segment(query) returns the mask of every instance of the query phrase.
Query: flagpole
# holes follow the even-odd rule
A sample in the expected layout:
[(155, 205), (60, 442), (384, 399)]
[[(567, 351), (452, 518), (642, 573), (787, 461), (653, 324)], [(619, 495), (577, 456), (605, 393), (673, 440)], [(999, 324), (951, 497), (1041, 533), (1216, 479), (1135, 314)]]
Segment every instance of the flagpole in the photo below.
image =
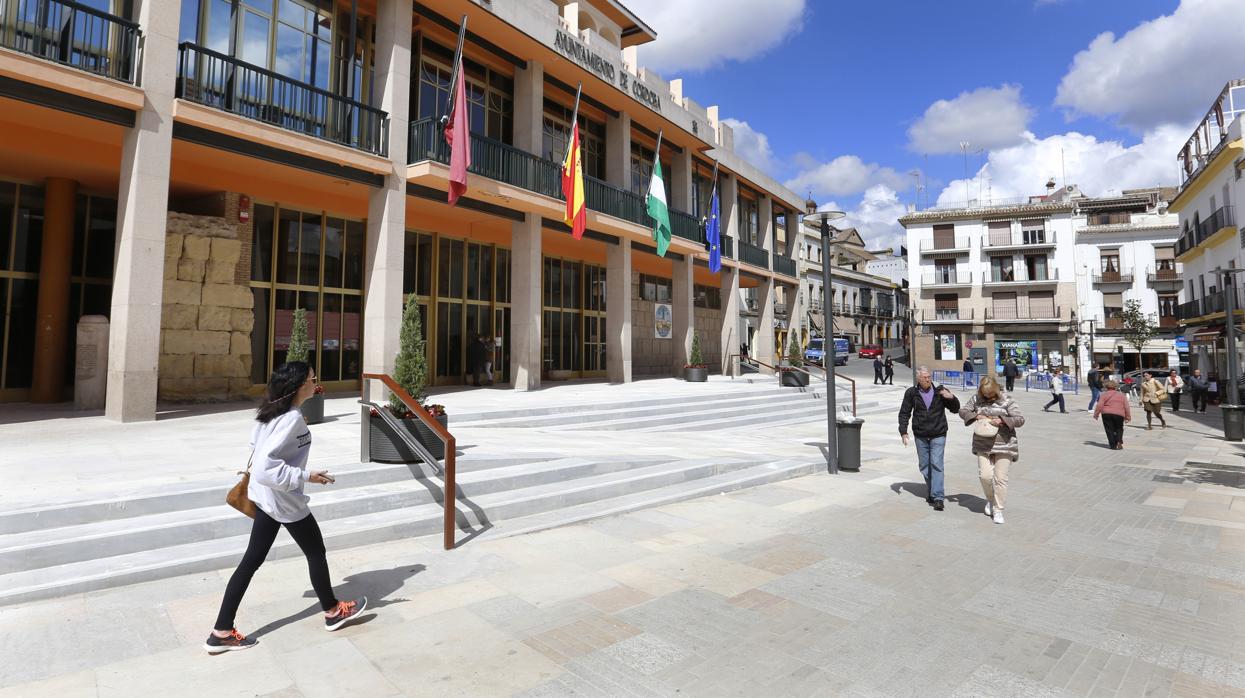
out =
[(656, 143), (654, 161), (655, 164), (659, 162), (660, 154), (660, 148), (662, 141), (663, 136), (663, 132), (660, 128), (659, 131)]
[(468, 20), (468, 16), (464, 14), (461, 19), (450, 83), (450, 89), (448, 93), (445, 108), (440, 120), (443, 128), (447, 127), (449, 122), (449, 116), (452, 106), (457, 83), (458, 73), (461, 69), (462, 61), (462, 57)]
[(577, 122), (578, 109), (579, 109), (582, 90), (582, 81), (578, 83), (577, 89), (571, 122), (571, 128), (573, 129)]

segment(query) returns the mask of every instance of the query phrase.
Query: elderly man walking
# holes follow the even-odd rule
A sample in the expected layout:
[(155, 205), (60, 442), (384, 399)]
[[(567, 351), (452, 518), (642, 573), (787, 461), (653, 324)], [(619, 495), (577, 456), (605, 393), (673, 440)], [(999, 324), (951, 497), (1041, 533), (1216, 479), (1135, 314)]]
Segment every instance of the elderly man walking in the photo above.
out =
[(944, 511), (944, 470), (943, 457), (948, 426), (945, 413), (958, 414), (960, 403), (957, 397), (943, 386), (934, 386), (929, 367), (919, 366), (917, 373), (917, 384), (906, 389), (899, 413), (899, 432), (905, 447), (909, 442), (908, 430), (910, 421), (915, 438), (919, 469), (927, 486), (927, 501), (937, 511)]

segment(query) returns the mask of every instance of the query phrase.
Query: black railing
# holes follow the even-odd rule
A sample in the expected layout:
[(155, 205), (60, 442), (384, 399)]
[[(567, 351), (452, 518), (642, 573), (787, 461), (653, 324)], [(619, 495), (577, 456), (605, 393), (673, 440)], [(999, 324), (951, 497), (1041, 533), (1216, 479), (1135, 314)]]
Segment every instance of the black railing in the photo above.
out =
[(188, 42), (179, 45), (177, 97), (306, 135), (382, 156), (387, 155), (389, 119), (385, 112), (350, 99)]
[(1183, 269), (1183, 265), (1177, 263), (1176, 268), (1161, 268), (1156, 271), (1153, 267), (1147, 270), (1147, 281), (1151, 283), (1162, 282), (1171, 282), (1180, 283), (1182, 278)]
[(975, 309), (971, 308), (966, 309), (952, 308), (938, 308), (931, 312), (922, 310), (922, 322), (945, 322), (970, 321), (974, 319)]
[(1194, 299), (1177, 305), (1177, 317), (1182, 320), (1190, 320), (1199, 317), (1204, 314), (1201, 311), (1202, 304), (1200, 300)]
[(135, 83), (141, 30), (136, 23), (70, 0), (0, 0), (0, 46), (123, 82)]
[(1092, 276), (1092, 283), (1097, 284), (1107, 284), (1122, 283), (1131, 284), (1134, 280), (1134, 274), (1130, 272), (1122, 273), (1123, 272), (1103, 271), (1101, 272), (1095, 272)]
[(797, 274), (797, 266), (795, 260), (785, 256), (777, 254), (773, 256), (773, 270), (777, 273), (783, 274), (790, 277), (795, 277)]
[(1057, 320), (1060, 316), (1060, 307), (1051, 308), (1033, 307), (1025, 309), (1014, 307), (1009, 308), (1002, 307), (998, 308), (986, 308), (985, 321), (1032, 320)]
[(722, 256), (728, 258), (734, 258), (734, 243), (733, 238), (724, 235), (720, 236)]
[(1197, 243), (1199, 244), (1223, 228), (1234, 225), (1234, 214), (1232, 206), (1223, 206), (1214, 212), (1207, 218), (1201, 222), (1199, 226)]
[[(536, 156), (498, 141), (473, 134), (470, 139), (471, 149), (471, 162), (469, 172), (477, 174), (555, 198), (562, 198), (561, 185), (561, 165)], [(432, 119), (424, 119), (410, 123), (410, 137), (408, 145), (408, 163), (414, 163), (427, 160), (448, 164), (450, 155), (440, 124)]]
[(584, 179), (586, 206), (592, 209), (634, 223), (648, 227), (653, 224), (648, 216), (646, 202), (644, 197), (585, 174)]
[(739, 241), (739, 247), (740, 253), (739, 260), (752, 265), (768, 269), (769, 267), (769, 253), (762, 248), (742, 241)]
[(690, 214), (676, 209), (669, 208), (670, 221), (673, 235), (691, 241), (704, 244), (703, 229), (698, 218)]
[(937, 271), (931, 274), (924, 274), (922, 278), (922, 285), (927, 287), (936, 286), (971, 285), (972, 281), (972, 272), (967, 272), (963, 273), (947, 271), (945, 272)]

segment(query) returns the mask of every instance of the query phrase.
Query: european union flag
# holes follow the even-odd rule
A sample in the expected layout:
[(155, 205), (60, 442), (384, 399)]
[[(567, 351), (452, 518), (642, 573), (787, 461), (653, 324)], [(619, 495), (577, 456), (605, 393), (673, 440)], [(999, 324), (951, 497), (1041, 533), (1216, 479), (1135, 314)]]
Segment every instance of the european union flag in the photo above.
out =
[(712, 192), (709, 218), (706, 224), (706, 241), (708, 245), (710, 254), (709, 261), (709, 268), (712, 273), (720, 272), (721, 266), (720, 214), (720, 204), (718, 191), (715, 184)]

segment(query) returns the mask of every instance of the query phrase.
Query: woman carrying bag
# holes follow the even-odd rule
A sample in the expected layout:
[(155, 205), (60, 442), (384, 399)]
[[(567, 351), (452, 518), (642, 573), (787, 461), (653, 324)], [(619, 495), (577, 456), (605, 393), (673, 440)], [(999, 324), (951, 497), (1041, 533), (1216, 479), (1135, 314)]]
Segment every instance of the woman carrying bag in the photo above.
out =
[(1140, 397), (1147, 421), (1147, 430), (1152, 430), (1152, 417), (1158, 417), (1163, 428), (1168, 427), (1162, 414), (1162, 401), (1168, 396), (1164, 384), (1154, 378), (1153, 374), (1147, 371), (1143, 375), (1145, 379), (1140, 386)]
[(228, 502), (246, 513), (253, 511), (254, 520), (247, 548), (239, 565), (229, 580), (214, 629), (203, 646), (211, 654), (251, 648), (258, 640), (241, 635), (234, 626), (236, 613), (253, 576), (264, 561), (281, 527), (285, 527), (307, 558), (311, 581), (324, 613), (326, 630), (333, 631), (358, 618), (368, 605), (366, 597), (353, 601), (337, 601), (330, 581), (323, 536), (308, 506), (309, 497), (303, 493), (305, 483), (330, 484), (335, 480), (325, 471), (306, 471), (312, 436), (298, 408), (315, 392), (317, 380), (307, 363), (297, 361), (284, 364), (274, 371), (258, 411), (251, 441), (253, 451), (245, 497), (238, 503), (238, 493), (232, 493)]
[(972, 451), (978, 458), (979, 477), (986, 499), (985, 512), (997, 524), (1004, 524), (1003, 512), (1007, 494), (1008, 472), (1010, 465), (1018, 460), (1018, 442), (1016, 431), (1025, 421), (1011, 395), (1003, 392), (994, 377), (986, 376), (980, 379), (979, 388), (958, 413), (967, 426), (974, 428)]

